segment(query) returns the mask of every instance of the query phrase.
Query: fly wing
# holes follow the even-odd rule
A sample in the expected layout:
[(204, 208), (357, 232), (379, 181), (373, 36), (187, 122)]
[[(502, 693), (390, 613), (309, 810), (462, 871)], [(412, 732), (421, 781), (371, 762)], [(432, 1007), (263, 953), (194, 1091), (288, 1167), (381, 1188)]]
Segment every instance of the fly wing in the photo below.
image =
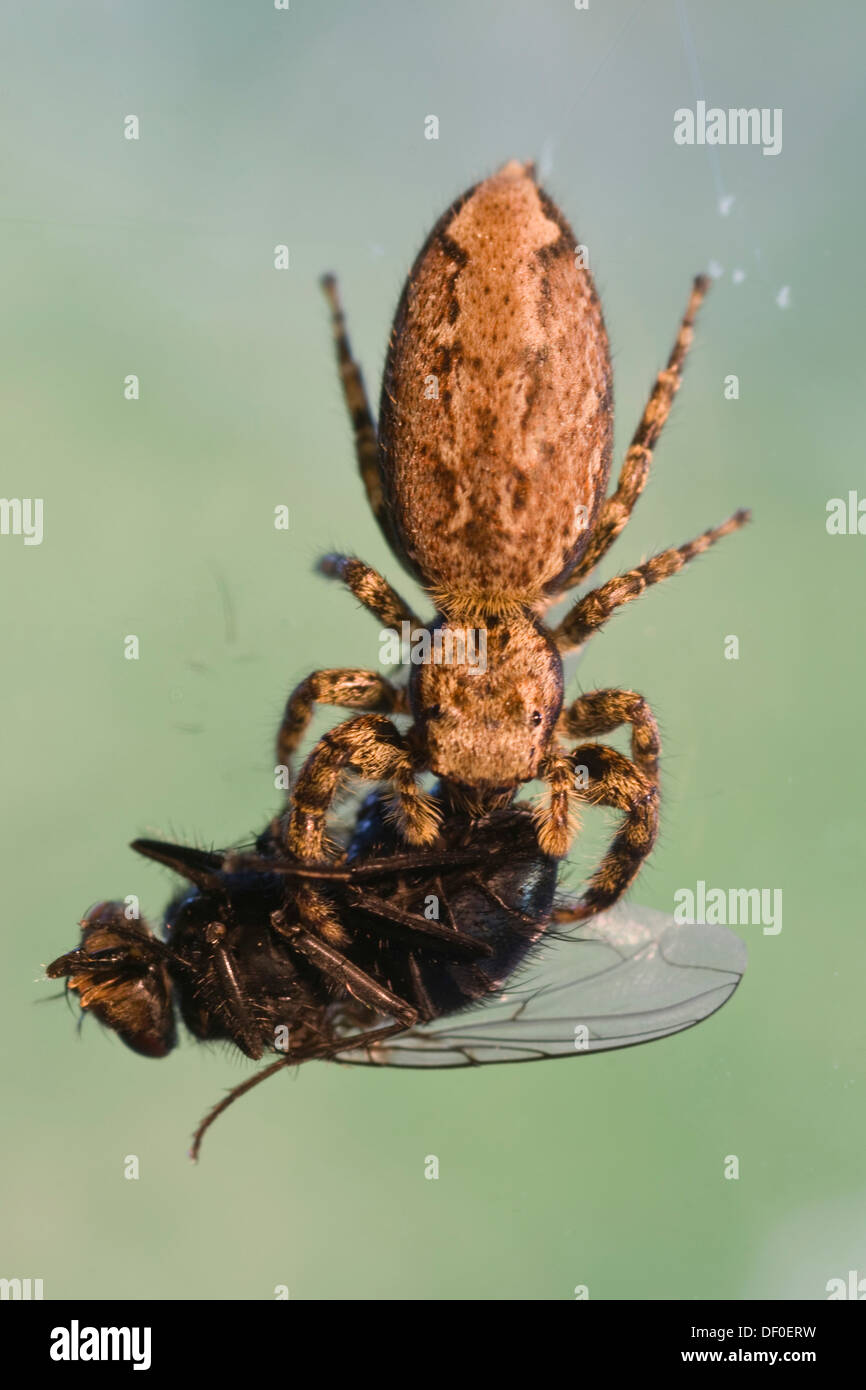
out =
[(565, 939), (548, 939), (513, 986), (478, 1006), (412, 1029), (380, 1045), (339, 1054), (338, 1060), (354, 1064), (444, 1068), (572, 1056), (638, 1045), (683, 1031), (715, 1013), (732, 996), (746, 968), (746, 947), (730, 929), (714, 925), (679, 924), (662, 912), (622, 904), (590, 922)]

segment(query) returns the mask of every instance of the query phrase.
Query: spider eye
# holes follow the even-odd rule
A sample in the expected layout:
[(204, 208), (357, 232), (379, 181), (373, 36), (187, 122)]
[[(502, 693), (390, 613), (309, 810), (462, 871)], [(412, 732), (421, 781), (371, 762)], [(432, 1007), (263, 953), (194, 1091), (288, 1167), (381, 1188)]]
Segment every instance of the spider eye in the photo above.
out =
[(538, 711), (534, 711), (531, 717), (531, 722), (533, 726), (537, 726), (541, 724), (542, 720), (542, 713)]
[(427, 709), (427, 715), (428, 719), (438, 719), (441, 715), (441, 706), (438, 704), (434, 704)]

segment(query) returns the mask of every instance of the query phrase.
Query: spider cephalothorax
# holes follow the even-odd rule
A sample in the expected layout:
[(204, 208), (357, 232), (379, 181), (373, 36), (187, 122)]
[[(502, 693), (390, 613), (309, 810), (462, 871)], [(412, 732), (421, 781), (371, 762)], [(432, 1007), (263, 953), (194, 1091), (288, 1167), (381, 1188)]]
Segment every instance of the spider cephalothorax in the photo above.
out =
[[(539, 623), (531, 617), (520, 614), (508, 621), (490, 617), (485, 628), (485, 662), (483, 671), (465, 661), (413, 665), (408, 687), (409, 705), (426, 750), (425, 759), (431, 770), (444, 779), (481, 790), (515, 786), (538, 777), (562, 706), (563, 678), (560, 654)], [(438, 628), (448, 628), (444, 618)]]
[[(355, 427), (358, 461), (371, 506), (396, 556), (423, 585), (438, 611), (433, 624), (424, 625), (375, 570), (347, 556), (327, 556), (322, 571), (340, 578), (385, 627), (432, 633), (471, 626), (483, 635), (487, 661), (473, 664), (465, 654), (416, 666), (405, 688), (371, 670), (317, 671), (293, 691), (276, 745), (280, 764), (289, 762), (317, 701), (368, 712), (333, 729), (312, 752), (299, 777), (286, 823), (288, 846), (301, 858), (317, 859), (325, 847), (325, 815), (347, 771), (392, 784), (396, 819), (408, 842), (433, 843), (440, 819), (415, 779), (428, 768), (442, 776), (445, 796), (483, 812), (508, 800), (522, 783), (541, 777), (549, 792), (535, 810), (540, 847), (556, 858), (568, 852), (580, 801), (615, 807), (626, 820), (584, 896), (586, 909), (607, 907), (627, 888), (653, 844), (657, 828), (659, 739), (656, 722), (644, 698), (630, 690), (590, 691), (563, 710), (561, 655), (579, 647), (616, 611), (745, 522), (745, 511), (579, 598), (554, 629), (544, 626), (548, 606), (589, 574), (621, 531), (648, 476), (651, 454), (678, 388), (696, 312), (709, 282), (697, 278), (668, 363), (659, 376), (625, 459), (615, 491), (606, 497), (612, 433), (612, 390), (607, 335), (589, 269), (562, 214), (536, 184), (532, 167), (513, 162), (454, 202), (434, 229), (412, 268), (397, 311), (384, 374), (379, 438), (351, 354), (334, 280), (326, 279), (345, 394)], [(631, 726), (632, 758), (597, 743), (564, 743), (611, 732), (622, 724)], [(412, 714), (413, 724), (405, 736), (384, 716)]]

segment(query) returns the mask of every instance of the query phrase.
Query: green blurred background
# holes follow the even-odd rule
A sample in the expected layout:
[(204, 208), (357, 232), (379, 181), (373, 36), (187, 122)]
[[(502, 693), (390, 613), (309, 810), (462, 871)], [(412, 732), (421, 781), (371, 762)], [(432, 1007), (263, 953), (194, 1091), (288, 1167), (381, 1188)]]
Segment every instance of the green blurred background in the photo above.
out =
[[(2, 22), (2, 493), (44, 499), (43, 545), (2, 536), (3, 1150), (2, 1276), (43, 1277), (46, 1297), (270, 1298), (281, 1283), (297, 1298), (570, 1298), (581, 1283), (597, 1298), (824, 1297), (828, 1279), (866, 1272), (862, 865), (863, 538), (826, 534), (827, 499), (863, 492), (862, 124), (856, 120), (865, 16), (857, 4), (650, 3), (507, 0), (292, 4), (46, 3), (7, 10)], [(589, 248), (614, 348), (620, 457), (675, 330), (692, 274), (714, 260), (719, 273), (646, 496), (602, 571), (603, 577), (751, 505), (754, 525), (620, 616), (592, 645), (571, 690), (617, 683), (646, 693), (664, 734), (663, 834), (634, 898), (669, 911), (678, 886), (782, 887), (785, 925), (777, 937), (746, 926), (751, 968), (731, 1005), (701, 1028), (664, 1043), (571, 1064), (420, 1075), (312, 1064), (254, 1091), (213, 1130), (197, 1169), (184, 1156), (193, 1123), (249, 1067), (236, 1056), (187, 1044), (159, 1064), (136, 1057), (90, 1021), (81, 1034), (40, 967), (77, 941), (79, 916), (96, 899), (136, 893), (153, 921), (172, 891), (168, 875), (126, 849), (134, 834), (155, 833), (223, 846), (249, 836), (274, 809), (272, 739), (287, 691), (317, 665), (376, 665), (377, 625), (310, 567), (324, 549), (354, 549), (420, 602), (380, 539), (357, 482), (318, 274), (339, 271), (353, 338), (375, 398), (395, 300), (416, 248), (452, 197), (510, 157), (538, 159), (546, 184)], [(783, 108), (783, 153), (675, 146), (672, 113), (700, 97), (715, 105)], [(609, 827), (593, 824), (575, 856), (575, 886)], [(292, 509), (288, 534), (272, 528), (277, 503)], [(290, 270), (273, 270), (275, 244), (290, 245)], [(124, 1155), (140, 1156), (141, 1180), (124, 1180)], [(123, 638), (138, 634), (141, 660), (123, 660)], [(124, 400), (126, 374), (140, 376), (141, 400)], [(123, 139), (123, 118), (135, 113), (142, 138)], [(726, 635), (740, 637), (740, 660), (723, 659)], [(728, 373), (740, 377), (740, 400), (723, 398)], [(427, 1154), (439, 1156), (440, 1180), (424, 1180)], [(728, 1154), (740, 1157), (739, 1181), (722, 1176)], [(428, 114), (440, 118), (439, 141), (423, 138)]]

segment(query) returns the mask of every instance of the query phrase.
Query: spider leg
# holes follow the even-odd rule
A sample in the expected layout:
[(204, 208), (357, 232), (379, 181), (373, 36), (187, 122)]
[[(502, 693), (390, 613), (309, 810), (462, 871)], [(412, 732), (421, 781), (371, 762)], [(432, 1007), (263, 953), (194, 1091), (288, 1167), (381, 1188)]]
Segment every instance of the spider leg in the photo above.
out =
[(382, 484), (376, 428), (360, 369), (352, 354), (336, 277), (330, 274), (322, 277), (321, 284), (331, 310), (331, 321), (344, 398), (353, 429), (356, 458), (360, 474), (371, 509), (388, 543), (399, 557), (399, 549), (395, 540)]
[(323, 736), (304, 764), (296, 785), (286, 835), (288, 850), (303, 862), (325, 858), (325, 816), (348, 774), (352, 772), (367, 780), (391, 783), (394, 789), (394, 816), (404, 837), (411, 844), (428, 845), (434, 842), (438, 833), (439, 813), (431, 798), (422, 790), (416, 779), (416, 764), (407, 741), (389, 720), (377, 715), (365, 715), (338, 725)]
[(540, 769), (540, 774), (549, 789), (547, 797), (539, 800), (533, 808), (533, 818), (539, 845), (543, 852), (553, 858), (562, 858), (567, 854), (579, 826), (577, 811), (578, 796), (574, 783), (574, 767), (570, 756), (554, 738), (551, 748)]
[(579, 789), (581, 799), (596, 805), (607, 806), (625, 812), (625, 820), (579, 900), (568, 908), (554, 909), (551, 921), (559, 922), (584, 920), (612, 906), (631, 885), (654, 844), (658, 829), (659, 790), (657, 784), (642, 773), (630, 760), (613, 748), (600, 744), (585, 744), (577, 747), (569, 755), (574, 770), (586, 769), (587, 785)]
[(617, 689), (603, 689), (586, 693), (577, 698), (560, 716), (558, 730), (565, 737), (574, 738), (609, 734), (624, 724), (631, 725), (631, 756), (639, 770), (652, 781), (657, 781), (660, 740), (657, 722), (646, 700), (636, 692)]
[(741, 509), (720, 526), (710, 529), (684, 545), (661, 552), (633, 570), (615, 577), (587, 594), (574, 605), (551, 635), (560, 652), (568, 652), (578, 648), (609, 619), (617, 608), (641, 596), (646, 588), (674, 575), (688, 562), (727, 535), (739, 529), (749, 520), (750, 512)]
[[(294, 790), (291, 811), (283, 831), (289, 852), (302, 861), (319, 861), (327, 856), (326, 815), (350, 772), (368, 780), (391, 783), (394, 790), (392, 813), (405, 839), (414, 844), (426, 845), (436, 841), (440, 815), (431, 798), (421, 788), (416, 779), (416, 766), (408, 744), (390, 720), (374, 714), (339, 724), (322, 738), (305, 761)], [(337, 947), (349, 939), (326, 896), (314, 887), (302, 883), (297, 892), (297, 907), (302, 922)]]
[(674, 397), (681, 383), (684, 362), (692, 342), (695, 317), (710, 284), (709, 277), (699, 276), (694, 279), (688, 303), (666, 366), (659, 374), (623, 462), (616, 489), (603, 503), (584, 552), (574, 570), (553, 600), (582, 581), (596, 566), (625, 526), (648, 478), (654, 449), (671, 409)]
[(278, 765), (287, 767), (311, 719), (315, 704), (324, 704), (379, 713), (408, 713), (407, 693), (405, 689), (396, 687), (376, 672), (356, 669), (331, 669), (314, 672), (298, 685), (289, 697), (277, 736), (276, 757)]
[(404, 621), (413, 629), (425, 626), (406, 603), (377, 571), (356, 557), (334, 553), (323, 556), (318, 562), (317, 569), (323, 575), (340, 579), (349, 589), (362, 605), (368, 609), (384, 627), (398, 629)]

